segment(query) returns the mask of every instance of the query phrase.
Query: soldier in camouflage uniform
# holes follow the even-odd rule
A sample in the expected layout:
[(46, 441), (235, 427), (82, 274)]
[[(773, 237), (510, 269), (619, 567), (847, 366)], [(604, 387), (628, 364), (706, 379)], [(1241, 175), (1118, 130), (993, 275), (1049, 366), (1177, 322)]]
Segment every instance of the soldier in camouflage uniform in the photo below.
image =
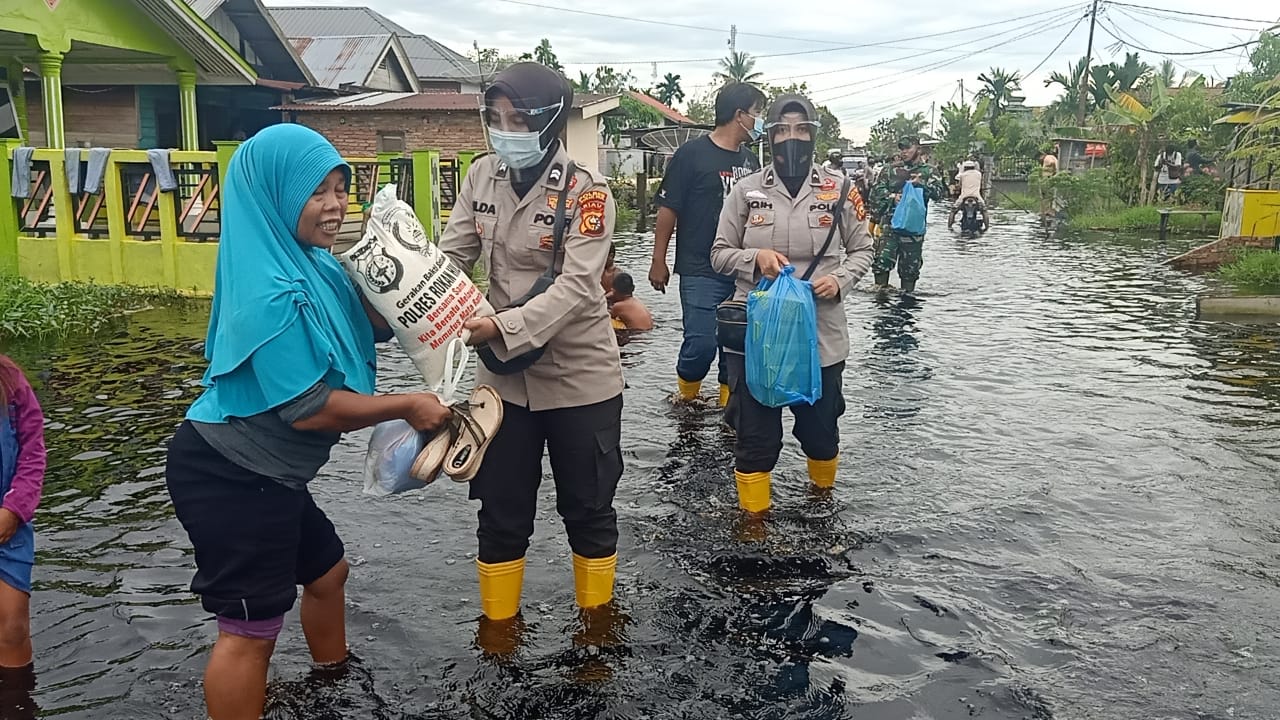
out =
[(922, 248), (924, 238), (892, 230), (892, 219), (904, 185), (909, 181), (922, 188), (926, 206), (930, 201), (943, 199), (946, 190), (942, 180), (929, 165), (921, 162), (918, 140), (913, 137), (904, 137), (899, 142), (899, 159), (884, 168), (871, 194), (871, 207), (882, 234), (873, 267), (875, 284), (880, 287), (887, 286), (890, 273), (897, 263), (903, 293), (913, 292), (923, 263)]

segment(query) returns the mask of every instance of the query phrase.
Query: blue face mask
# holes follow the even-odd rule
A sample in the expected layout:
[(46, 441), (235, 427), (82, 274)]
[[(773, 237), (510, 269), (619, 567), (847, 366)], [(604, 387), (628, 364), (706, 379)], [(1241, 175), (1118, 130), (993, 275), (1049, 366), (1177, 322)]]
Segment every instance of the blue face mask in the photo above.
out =
[(510, 167), (516, 169), (527, 169), (536, 166), (544, 158), (545, 153), (540, 144), (540, 135), (536, 132), (510, 132), (489, 128), (489, 135), (490, 141), (497, 156)]
[(765, 121), (763, 116), (756, 116), (754, 119), (754, 123), (752, 128), (747, 130), (753, 143), (758, 140), (764, 135), (765, 129)]

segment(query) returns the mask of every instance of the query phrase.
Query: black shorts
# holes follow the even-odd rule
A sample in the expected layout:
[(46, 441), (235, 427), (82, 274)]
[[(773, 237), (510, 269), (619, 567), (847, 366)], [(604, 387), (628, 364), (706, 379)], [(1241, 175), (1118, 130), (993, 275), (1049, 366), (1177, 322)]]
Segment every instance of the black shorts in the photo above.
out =
[(183, 422), (169, 445), (166, 473), (168, 487), (177, 515), (194, 546), (197, 570), (191, 586), (207, 611), (230, 619), (263, 620), (281, 616), (294, 607), (298, 585), (308, 585), (323, 576), (343, 559), (345, 549), (333, 526), (306, 490), (293, 490), (272, 479), (239, 467), (212, 448), (189, 422)]

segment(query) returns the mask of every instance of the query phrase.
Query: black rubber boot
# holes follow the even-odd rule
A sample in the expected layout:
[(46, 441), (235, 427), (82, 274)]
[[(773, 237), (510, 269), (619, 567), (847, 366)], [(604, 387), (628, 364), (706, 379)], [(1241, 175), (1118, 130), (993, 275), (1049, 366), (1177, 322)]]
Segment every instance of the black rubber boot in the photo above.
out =
[(910, 294), (914, 292), (916, 281), (912, 280), (901, 280), (901, 293), (906, 294)]
[(876, 286), (883, 287), (888, 285), (889, 279), (889, 273), (880, 273), (876, 272), (878, 273), (874, 273), (874, 283)]

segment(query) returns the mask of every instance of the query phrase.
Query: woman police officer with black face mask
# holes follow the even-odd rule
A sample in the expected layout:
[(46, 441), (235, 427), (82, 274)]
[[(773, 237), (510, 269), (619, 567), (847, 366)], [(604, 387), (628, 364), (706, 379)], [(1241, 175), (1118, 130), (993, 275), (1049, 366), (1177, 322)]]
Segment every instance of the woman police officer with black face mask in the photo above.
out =
[[(796, 435), (808, 459), (808, 475), (815, 486), (828, 489), (834, 484), (839, 456), (838, 418), (843, 414), (842, 375), (850, 344), (843, 298), (869, 269), (872, 259), (872, 244), (863, 199), (842, 174), (813, 165), (818, 116), (810, 101), (799, 95), (783, 95), (770, 106), (765, 119), (773, 162), (761, 171), (739, 181), (725, 202), (711, 254), (711, 264), (718, 272), (736, 275), (736, 299), (743, 301), (763, 277), (776, 278), (784, 265), (795, 265), (797, 277), (817, 261), (811, 276), (817, 309), (818, 347), (822, 372), (822, 395), (815, 405), (792, 406)], [(746, 383), (744, 354), (729, 347), (728, 364), (731, 392), (725, 418), (736, 431), (735, 476), (741, 508), (756, 514), (769, 509), (771, 476), (782, 449), (782, 409), (764, 406), (752, 397)], [(836, 218), (837, 207), (841, 216), (832, 242), (819, 257)]]

